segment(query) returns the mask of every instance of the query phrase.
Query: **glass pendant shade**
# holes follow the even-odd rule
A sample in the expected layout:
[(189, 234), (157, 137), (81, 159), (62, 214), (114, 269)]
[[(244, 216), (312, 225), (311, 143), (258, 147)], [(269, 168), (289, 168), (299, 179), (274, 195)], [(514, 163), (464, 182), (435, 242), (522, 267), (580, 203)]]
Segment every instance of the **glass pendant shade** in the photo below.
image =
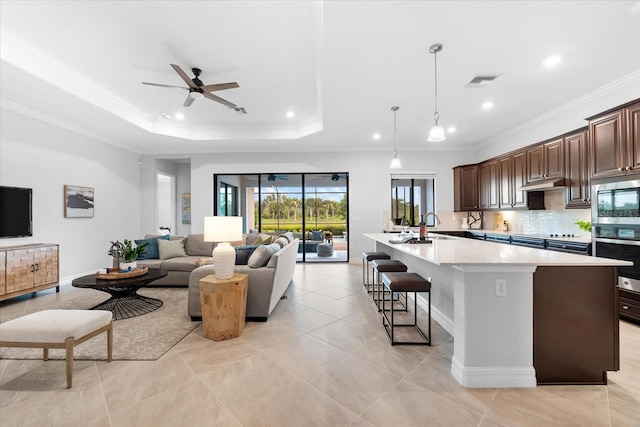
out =
[(391, 169), (397, 169), (401, 168), (401, 160), (396, 157), (395, 157), (395, 153), (394, 156), (394, 157), (391, 161), (390, 166)]
[(427, 140), (430, 142), (438, 142), (446, 140), (444, 128), (436, 123), (429, 131), (429, 135)]

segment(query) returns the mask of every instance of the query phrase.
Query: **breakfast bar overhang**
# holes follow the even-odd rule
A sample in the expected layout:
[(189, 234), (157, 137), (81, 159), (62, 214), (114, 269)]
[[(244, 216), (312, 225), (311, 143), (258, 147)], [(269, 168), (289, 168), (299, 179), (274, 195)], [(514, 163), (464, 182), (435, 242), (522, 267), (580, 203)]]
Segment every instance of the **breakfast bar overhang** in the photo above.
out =
[(376, 251), (383, 251), (406, 264), (408, 268), (431, 281), (431, 317), (454, 337), (454, 351), (451, 364), (451, 373), (461, 385), (471, 388), (534, 387), (538, 384), (606, 384), (606, 371), (619, 370), (619, 356), (616, 266), (631, 265), (625, 261), (571, 254), (441, 235), (429, 235), (430, 244), (392, 243), (395, 237), (382, 233), (368, 233), (364, 235), (373, 240)]

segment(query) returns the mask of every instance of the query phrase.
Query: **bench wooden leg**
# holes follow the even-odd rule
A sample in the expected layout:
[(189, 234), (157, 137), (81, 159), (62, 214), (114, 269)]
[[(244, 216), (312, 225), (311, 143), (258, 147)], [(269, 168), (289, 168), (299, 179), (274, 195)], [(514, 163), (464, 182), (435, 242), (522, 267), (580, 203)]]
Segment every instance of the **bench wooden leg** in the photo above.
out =
[(113, 322), (111, 322), (107, 331), (107, 336), (108, 356), (108, 361), (112, 361), (113, 338)]
[(43, 360), (46, 361), (48, 360), (49, 353), (49, 349), (46, 347), (44, 348), (43, 349)]
[(72, 386), (73, 362), (73, 358), (74, 338), (70, 337), (65, 340), (66, 348), (66, 374), (67, 388), (71, 388)]

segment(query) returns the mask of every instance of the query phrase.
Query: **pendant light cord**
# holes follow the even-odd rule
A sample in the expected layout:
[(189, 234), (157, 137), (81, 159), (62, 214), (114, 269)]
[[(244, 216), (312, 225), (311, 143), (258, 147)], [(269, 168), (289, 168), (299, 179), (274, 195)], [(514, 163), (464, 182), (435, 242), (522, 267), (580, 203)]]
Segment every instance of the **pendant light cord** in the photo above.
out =
[(438, 86), (437, 81), (438, 83), (437, 68), (437, 52), (438, 51), (434, 52), (434, 59), (435, 79), (435, 111), (434, 116), (436, 123), (437, 124), (439, 116), (438, 111), (438, 101), (437, 103), (438, 95)]
[(394, 113), (394, 158), (396, 157), (397, 151), (397, 123), (396, 119), (397, 115), (397, 110), (400, 108), (397, 106), (395, 106), (391, 108)]

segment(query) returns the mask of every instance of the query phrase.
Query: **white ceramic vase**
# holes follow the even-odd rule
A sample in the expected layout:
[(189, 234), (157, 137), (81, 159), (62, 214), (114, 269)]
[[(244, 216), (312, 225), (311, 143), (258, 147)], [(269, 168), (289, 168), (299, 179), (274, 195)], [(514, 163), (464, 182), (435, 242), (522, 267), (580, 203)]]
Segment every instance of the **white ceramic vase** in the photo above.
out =
[(119, 267), (121, 272), (122, 271), (131, 271), (137, 268), (137, 262), (135, 261), (131, 261), (133, 262), (120, 262)]
[(468, 218), (462, 218), (461, 229), (465, 230), (469, 229)]

